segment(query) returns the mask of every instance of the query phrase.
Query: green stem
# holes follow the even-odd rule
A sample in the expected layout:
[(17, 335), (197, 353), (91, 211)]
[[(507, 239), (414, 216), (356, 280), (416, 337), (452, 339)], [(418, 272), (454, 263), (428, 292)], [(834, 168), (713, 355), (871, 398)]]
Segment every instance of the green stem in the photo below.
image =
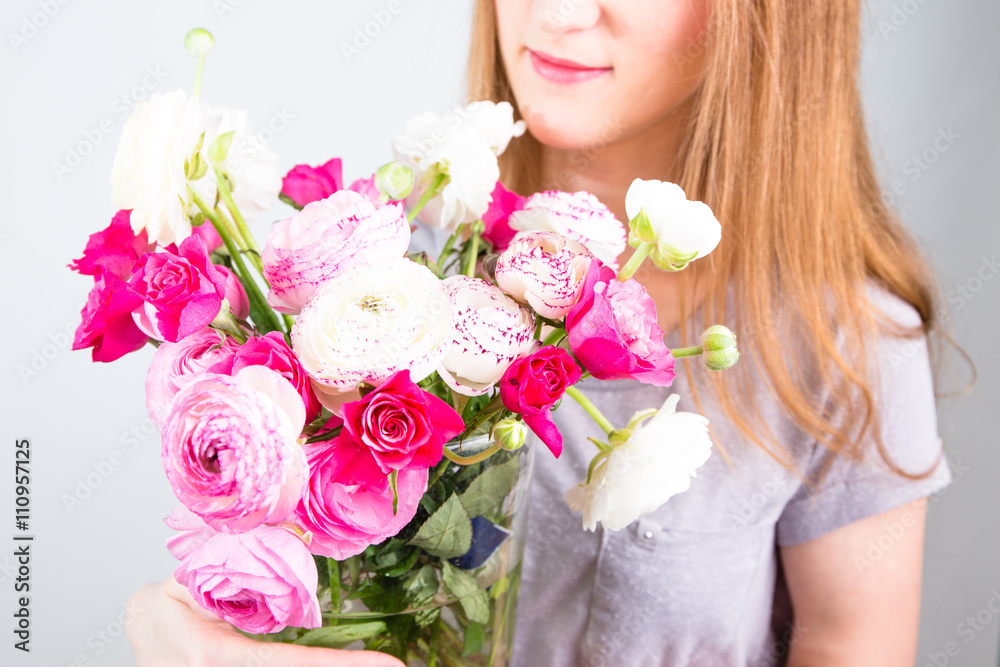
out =
[(485, 460), (500, 450), (501, 446), (495, 443), (478, 454), (466, 457), (456, 454), (446, 447), (443, 450), (444, 456), (454, 463), (461, 465), (472, 465)]
[(582, 392), (574, 386), (571, 386), (566, 389), (566, 394), (572, 397), (591, 417), (608, 436), (615, 430), (612, 424)]
[(230, 213), (235, 223), (238, 234), (243, 240), (242, 246), (249, 251), (248, 256), (255, 267), (263, 276), (262, 265), (259, 248), (242, 215), (239, 211), (226, 182), (224, 176), (220, 173), (217, 178), (217, 185), (218, 191), (227, 209)]
[(438, 175), (434, 182), (423, 194), (417, 202), (413, 209), (407, 215), (408, 222), (412, 223), (422, 209), (432, 198), (438, 194), (438, 191), (446, 179), (448, 175), (443, 173)]
[(619, 272), (617, 278), (619, 282), (624, 282), (632, 277), (655, 246), (654, 242), (642, 242), (632, 255), (624, 267)]
[(443, 277), (445, 261), (452, 251), (454, 244), (462, 229), (460, 225), (448, 238), (440, 254), (437, 262), (439, 277)]
[(469, 277), (474, 277), (475, 275), (476, 265), (478, 257), (480, 234), (476, 233), (474, 225), (473, 230), (467, 251), (466, 262), (464, 274)]
[(558, 328), (548, 334), (542, 343), (543, 346), (558, 345), (567, 334), (566, 329)]
[(677, 348), (671, 351), (674, 358), (680, 358), (696, 356), (703, 354), (704, 350), (702, 345), (684, 348)]
[(197, 62), (195, 76), (193, 87), (192, 95), (195, 99), (199, 97), (202, 83), (202, 78), (206, 57), (207, 54), (199, 54)]

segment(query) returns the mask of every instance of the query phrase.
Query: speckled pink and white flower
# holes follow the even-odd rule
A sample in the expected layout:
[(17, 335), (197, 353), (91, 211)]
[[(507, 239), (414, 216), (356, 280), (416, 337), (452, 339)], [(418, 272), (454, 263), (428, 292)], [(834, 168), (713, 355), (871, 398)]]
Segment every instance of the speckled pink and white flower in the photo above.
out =
[(605, 205), (592, 194), (584, 191), (572, 193), (557, 191), (545, 191), (529, 196), (522, 209), (512, 213), (508, 223), (512, 229), (518, 231), (518, 238), (533, 231), (550, 231), (580, 242), (595, 256), (616, 271), (618, 267), (617, 259), (626, 247), (626, 228)]
[(497, 383), (511, 363), (521, 355), (529, 353), (537, 344), (533, 338), (534, 322), (531, 313), (492, 284), (480, 279), (460, 275), (445, 279), (444, 285), (451, 304), (453, 320), (451, 348), (437, 370), (449, 387), (462, 395), (473, 396), (485, 394)]
[(497, 283), (502, 290), (519, 302), (528, 304), (536, 313), (546, 318), (555, 319), (563, 317), (580, 299), (585, 278), (593, 256), (580, 242), (571, 240), (552, 232), (532, 232), (512, 242), (509, 248), (499, 256), (495, 272)]

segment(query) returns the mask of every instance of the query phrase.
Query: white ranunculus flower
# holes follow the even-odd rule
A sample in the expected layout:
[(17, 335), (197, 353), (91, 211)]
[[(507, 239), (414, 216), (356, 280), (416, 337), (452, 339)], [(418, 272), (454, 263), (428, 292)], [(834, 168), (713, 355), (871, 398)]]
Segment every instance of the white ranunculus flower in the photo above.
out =
[[(229, 151), (221, 167), (231, 177), (233, 198), (240, 212), (247, 222), (257, 219), (277, 201), (282, 185), (282, 179), (277, 167), (277, 156), (259, 134), (254, 133), (246, 111), (219, 107), (211, 109), (213, 117), (217, 117), (219, 122), (211, 136), (206, 136), (205, 150), (217, 136), (230, 132), (234, 132)], [(210, 172), (206, 177), (205, 189), (214, 198), (216, 177)]]
[(624, 226), (605, 205), (592, 194), (584, 191), (573, 193), (558, 191), (546, 191), (529, 196), (523, 209), (511, 213), (508, 225), (519, 232), (516, 239), (532, 231), (550, 231), (580, 242), (595, 256), (612, 269), (618, 271), (617, 258), (626, 248), (626, 232)]
[(589, 251), (579, 242), (551, 232), (532, 232), (513, 241), (507, 249), (499, 256), (495, 270), (496, 281), (501, 290), (519, 302), (529, 305), (535, 312), (545, 318), (556, 319), (563, 317), (580, 299), (589, 268), (593, 260)]
[(673, 496), (688, 490), (697, 469), (709, 459), (712, 444), (708, 431), (708, 420), (702, 415), (675, 411), (679, 396), (673, 393), (647, 423), (643, 423), (644, 413), (636, 413), (632, 434), (625, 443), (615, 446), (610, 454), (595, 469), (589, 483), (585, 479), (566, 493), (566, 500), (572, 510), (583, 512), (583, 528), (594, 531), (599, 521), (606, 530), (621, 530), (642, 515), (655, 511)]
[(492, 192), (499, 178), (497, 158), (506, 148), (512, 138), (523, 134), (525, 127), (523, 121), (514, 122), (512, 105), (505, 102), (498, 104), (485, 101), (455, 109), (443, 117), (429, 112), (413, 118), (407, 123), (405, 133), (394, 138), (393, 148), (396, 159), (414, 170), (416, 184), (408, 199), (408, 204), (413, 207), (441, 173), (447, 176), (443, 190), (426, 204), (419, 216), (421, 220), (433, 226), (453, 230), (459, 225), (480, 219), (489, 207)]
[(645, 211), (650, 227), (637, 233), (634, 224), (628, 243), (633, 247), (637, 247), (641, 241), (654, 241), (658, 245), (649, 255), (658, 266), (667, 269), (683, 268), (689, 261), (706, 256), (716, 248), (721, 238), (721, 226), (710, 208), (700, 201), (689, 201), (681, 188), (676, 184), (654, 180), (635, 179), (626, 194), (626, 211), (631, 222), (641, 211)]
[(451, 342), (451, 307), (442, 283), (427, 267), (405, 259), (358, 267), (329, 280), (316, 292), (297, 317), (292, 332), (292, 347), (309, 375), (321, 401), (329, 407), (339, 404), (335, 396), (354, 390), (362, 383), (377, 385), (397, 371), (409, 369), (413, 381), (418, 382), (432, 373), (448, 352)]
[(191, 202), (187, 188), (184, 165), (195, 149), (201, 136), (208, 133), (219, 124), (220, 119), (212, 117), (211, 109), (197, 98), (189, 98), (183, 89), (169, 93), (156, 93), (148, 100), (137, 104), (125, 123), (111, 172), (112, 202), (119, 209), (132, 209), (130, 220), (135, 233), (146, 229), (149, 241), (165, 245), (179, 243), (192, 233), (188, 214)]
[(450, 350), (437, 369), (443, 380), (455, 391), (466, 396), (484, 395), (496, 384), (513, 361), (533, 349), (536, 342), (533, 337), (534, 324), (531, 313), (490, 283), (480, 279), (461, 275), (445, 279), (444, 285), (452, 306), (452, 342)]

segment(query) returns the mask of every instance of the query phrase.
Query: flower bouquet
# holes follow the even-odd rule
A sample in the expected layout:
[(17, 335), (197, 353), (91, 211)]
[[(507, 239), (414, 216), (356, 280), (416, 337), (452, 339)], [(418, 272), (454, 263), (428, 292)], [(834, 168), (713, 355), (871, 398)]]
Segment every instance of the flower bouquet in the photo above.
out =
[[(166, 546), (181, 562), (174, 575), (205, 608), (257, 639), (386, 651), (416, 665), (505, 664), (511, 647), (534, 445), (524, 446), (529, 430), (557, 458), (564, 445), (551, 413), (566, 394), (580, 403), (605, 431), (585, 480), (566, 494), (587, 529), (619, 529), (684, 490), (711, 450), (704, 417), (675, 411), (676, 395), (616, 430), (574, 385), (585, 376), (670, 386), (676, 358), (703, 353), (710, 368), (721, 370), (737, 360), (734, 335), (714, 326), (696, 348), (667, 350), (652, 300), (632, 276), (646, 258), (665, 270), (677, 270), (716, 247), (721, 229), (708, 207), (688, 200), (675, 184), (637, 180), (627, 194), (630, 233), (592, 194), (549, 191), (522, 198), (500, 184), (497, 157), (524, 129), (508, 103), (476, 102), (445, 115), (418, 115), (393, 142), (395, 158), (372, 175), (343, 188), (341, 161), (297, 166), (281, 179), (268, 147), (255, 143), (245, 112), (209, 106), (200, 99), (201, 70), (214, 41), (205, 30), (192, 30), (184, 43), (198, 63), (193, 97), (180, 90), (139, 103), (125, 124), (112, 171), (114, 216), (109, 227), (93, 235), (71, 268), (94, 279), (73, 349), (91, 348), (94, 361), (111, 362), (150, 343), (155, 347), (145, 384), (147, 409), (161, 432), (164, 471), (181, 505), (165, 519), (176, 532)], [(437, 257), (407, 253), (415, 220), (451, 233)], [(261, 250), (247, 225), (281, 198), (295, 209), (269, 231)], [(636, 249), (626, 267), (616, 267), (627, 241)]]

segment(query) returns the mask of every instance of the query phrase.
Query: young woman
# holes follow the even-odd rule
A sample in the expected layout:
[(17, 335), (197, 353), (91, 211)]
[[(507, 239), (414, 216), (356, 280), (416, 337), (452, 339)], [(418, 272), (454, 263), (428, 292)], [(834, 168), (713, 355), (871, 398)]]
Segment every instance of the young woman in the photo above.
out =
[[(633, 178), (671, 180), (711, 206), (724, 227), (721, 247), (679, 275), (646, 269), (639, 277), (655, 300), (668, 345), (688, 345), (707, 324), (724, 323), (738, 333), (742, 359), (734, 369), (715, 376), (690, 363), (668, 390), (627, 382), (588, 384), (587, 391), (612, 421), (623, 425), (634, 410), (679, 392), (682, 408), (709, 417), (717, 450), (687, 491), (622, 531), (586, 533), (562, 500), (564, 492), (582, 477), (591, 454), (586, 436), (598, 435), (576, 406), (565, 404), (556, 416), (568, 447), (559, 463), (538, 456), (514, 659), (517, 665), (913, 665), (919, 616), (925, 498), (950, 480), (937, 433), (927, 337), (936, 327), (933, 279), (915, 246), (882, 202), (869, 152), (858, 89), (860, 0), (754, 0), (740, 3), (704, 0), (477, 0), (470, 68), (470, 97), (512, 101), (530, 130), (501, 158), (504, 183), (522, 194), (548, 189), (592, 191), (625, 221), (625, 193)], [(173, 580), (137, 592), (137, 605), (148, 610), (129, 629), (139, 664), (241, 664), (261, 648), (199, 610)], [(385, 656), (268, 645), (272, 664), (396, 665)]]

